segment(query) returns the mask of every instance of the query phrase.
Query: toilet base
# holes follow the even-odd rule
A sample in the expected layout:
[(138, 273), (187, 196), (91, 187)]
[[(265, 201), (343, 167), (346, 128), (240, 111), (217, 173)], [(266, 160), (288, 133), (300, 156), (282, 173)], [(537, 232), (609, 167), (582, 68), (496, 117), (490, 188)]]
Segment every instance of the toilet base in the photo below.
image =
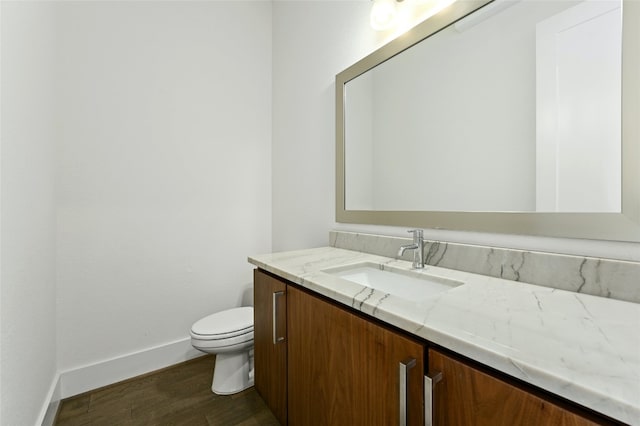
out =
[(220, 353), (216, 355), (212, 386), (212, 392), (218, 395), (231, 395), (242, 391), (254, 385), (253, 372), (253, 350), (248, 350), (237, 353)]

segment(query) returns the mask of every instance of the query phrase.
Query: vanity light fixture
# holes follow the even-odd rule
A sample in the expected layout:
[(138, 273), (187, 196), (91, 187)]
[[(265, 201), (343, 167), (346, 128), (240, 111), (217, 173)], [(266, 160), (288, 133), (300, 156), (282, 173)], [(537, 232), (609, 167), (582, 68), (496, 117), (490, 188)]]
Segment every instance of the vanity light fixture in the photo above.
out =
[[(397, 0), (374, 0), (370, 15), (370, 25), (375, 30), (380, 31), (392, 28), (396, 22), (398, 13), (396, 5)], [(398, 0), (400, 3), (402, 0)]]
[(389, 30), (395, 27), (396, 35), (401, 34), (420, 22), (436, 14), (456, 1), (457, 0), (373, 0), (370, 16), (370, 24), (373, 29), (377, 31)]

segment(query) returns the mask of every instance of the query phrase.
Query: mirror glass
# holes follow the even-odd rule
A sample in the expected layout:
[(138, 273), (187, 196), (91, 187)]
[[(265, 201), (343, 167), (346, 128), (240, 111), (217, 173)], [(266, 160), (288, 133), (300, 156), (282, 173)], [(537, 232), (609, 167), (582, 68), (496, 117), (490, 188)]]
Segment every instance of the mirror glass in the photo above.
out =
[(537, 1), (533, 0), (505, 1), (496, 0), (344, 83), (344, 209), (362, 211), (535, 212), (621, 213), (622, 209), (621, 135), (622, 71), (622, 6), (620, 1)]

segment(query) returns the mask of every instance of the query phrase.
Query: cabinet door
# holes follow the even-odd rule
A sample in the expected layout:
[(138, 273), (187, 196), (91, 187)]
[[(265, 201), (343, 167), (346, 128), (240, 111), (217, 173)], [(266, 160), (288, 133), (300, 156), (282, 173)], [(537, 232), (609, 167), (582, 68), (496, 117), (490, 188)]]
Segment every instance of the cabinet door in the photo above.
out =
[(255, 373), (255, 388), (282, 425), (287, 425), (287, 358), (286, 335), (286, 307), (287, 287), (285, 283), (257, 269), (254, 272), (254, 351)]
[(438, 351), (430, 349), (428, 358), (429, 372), (432, 377), (441, 371), (443, 377), (434, 387), (434, 424), (438, 426), (476, 425), (498, 426), (527, 425), (535, 426), (548, 425), (558, 426), (567, 425), (594, 425), (599, 424), (591, 421), (557, 405), (447, 356)]
[(293, 426), (323, 425), (399, 425), (400, 407), (400, 362), (409, 359), (415, 359), (415, 365), (408, 370), (408, 425), (422, 425), (424, 417), (423, 394), (424, 348), (422, 344), (380, 326), (289, 285), (288, 290), (288, 412), (289, 424)]

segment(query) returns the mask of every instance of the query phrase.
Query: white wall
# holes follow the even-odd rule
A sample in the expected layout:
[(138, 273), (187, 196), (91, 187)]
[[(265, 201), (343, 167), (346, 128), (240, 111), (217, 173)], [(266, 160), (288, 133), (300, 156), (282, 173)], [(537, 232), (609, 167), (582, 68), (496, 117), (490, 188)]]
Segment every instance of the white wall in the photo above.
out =
[[(368, 25), (369, 2), (277, 2), (274, 6), (274, 19), (273, 180), (274, 202), (273, 245), (274, 251), (279, 251), (327, 245), (329, 229), (349, 230), (407, 237), (405, 228), (343, 224), (335, 224), (334, 101), (334, 76), (338, 73), (377, 48), (388, 38), (388, 33), (376, 36)], [(640, 261), (640, 244), (613, 242), (435, 230), (425, 230), (425, 238), (447, 241), (572, 254), (607, 257)]]
[(54, 157), (54, 104), (52, 66), (55, 52), (54, 11), (50, 3), (1, 1), (1, 106), (1, 193), (0, 324), (0, 387), (2, 391), (0, 407), (2, 425), (33, 425), (40, 416), (56, 374), (55, 282)]
[(367, 1), (276, 1), (273, 6), (273, 188), (273, 250), (277, 251), (327, 245), (328, 231), (333, 226), (335, 206), (335, 75), (370, 52), (380, 43), (374, 31), (369, 26), (369, 14), (371, 3)]
[(62, 2), (58, 3), (59, 25), (57, 87), (61, 132), (58, 154), (58, 366), (64, 371), (186, 338), (193, 321), (224, 308), (239, 306), (252, 281), (251, 266), (246, 262), (247, 255), (271, 250), (271, 145), (271, 5), (267, 2)]

